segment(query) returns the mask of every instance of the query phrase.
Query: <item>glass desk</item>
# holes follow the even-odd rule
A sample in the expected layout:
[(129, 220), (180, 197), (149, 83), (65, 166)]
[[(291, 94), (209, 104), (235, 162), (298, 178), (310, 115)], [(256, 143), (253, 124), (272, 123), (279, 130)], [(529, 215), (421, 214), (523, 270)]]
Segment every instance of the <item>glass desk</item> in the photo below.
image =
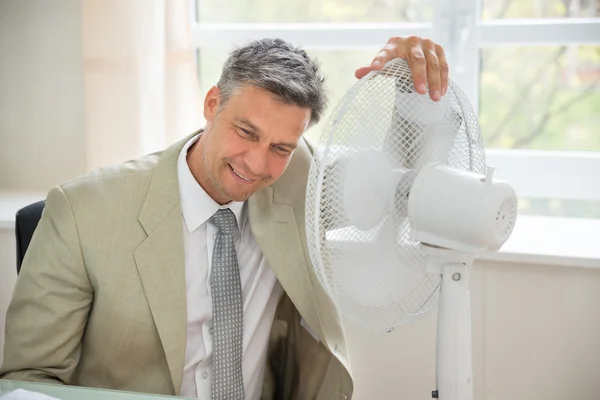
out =
[(62, 400), (152, 400), (185, 399), (181, 397), (177, 397), (161, 395), (157, 395), (101, 389), (49, 384), (6, 380), (0, 379), (0, 399), (6, 394), (17, 389), (22, 389), (47, 395)]

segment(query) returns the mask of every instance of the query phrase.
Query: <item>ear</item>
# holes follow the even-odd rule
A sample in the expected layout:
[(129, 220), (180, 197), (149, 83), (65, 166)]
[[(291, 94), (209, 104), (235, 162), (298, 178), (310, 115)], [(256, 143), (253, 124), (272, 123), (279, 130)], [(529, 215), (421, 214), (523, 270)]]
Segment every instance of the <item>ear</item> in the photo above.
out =
[(216, 86), (212, 86), (207, 93), (205, 98), (204, 105), (204, 117), (207, 122), (212, 122), (216, 116), (220, 102), (220, 89)]

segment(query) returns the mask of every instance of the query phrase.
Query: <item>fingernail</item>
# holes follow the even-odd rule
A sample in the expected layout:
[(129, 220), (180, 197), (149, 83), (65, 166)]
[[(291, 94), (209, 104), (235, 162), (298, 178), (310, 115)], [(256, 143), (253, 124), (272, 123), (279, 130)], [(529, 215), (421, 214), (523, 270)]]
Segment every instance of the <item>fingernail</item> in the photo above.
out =
[(437, 101), (438, 100), (440, 99), (440, 90), (437, 90), (437, 89), (432, 92), (432, 98)]
[(373, 67), (379, 67), (381, 64), (382, 63), (378, 60), (375, 60), (372, 64)]
[(447, 91), (447, 87), (444, 87), (442, 90), (442, 96), (444, 96), (445, 95)]
[(420, 83), (422, 84), (419, 84), (418, 88), (418, 92), (423, 93), (426, 91), (426, 85), (424, 83)]

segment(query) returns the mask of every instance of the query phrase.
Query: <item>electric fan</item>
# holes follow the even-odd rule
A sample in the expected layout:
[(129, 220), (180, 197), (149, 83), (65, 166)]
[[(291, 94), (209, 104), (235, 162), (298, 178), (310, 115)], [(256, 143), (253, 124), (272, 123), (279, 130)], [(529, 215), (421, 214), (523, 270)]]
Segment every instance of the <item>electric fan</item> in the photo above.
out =
[(413, 322), (438, 306), (436, 361), (437, 388), (431, 395), (444, 400), (472, 400), (471, 321), (468, 281), (473, 259), (479, 254), (498, 250), (509, 237), (516, 222), (517, 198), (511, 185), (493, 180), (493, 169), (486, 166), (484, 150), (476, 114), (462, 90), (451, 80), (447, 93), (437, 103), (415, 91), (408, 64), (401, 58), (387, 63), (382, 70), (371, 72), (352, 86), (339, 103), (324, 127), (320, 140), (315, 149), (308, 180), (306, 207), (307, 240), (312, 263), (321, 284), (344, 316), (365, 327), (388, 331), (402, 324)]

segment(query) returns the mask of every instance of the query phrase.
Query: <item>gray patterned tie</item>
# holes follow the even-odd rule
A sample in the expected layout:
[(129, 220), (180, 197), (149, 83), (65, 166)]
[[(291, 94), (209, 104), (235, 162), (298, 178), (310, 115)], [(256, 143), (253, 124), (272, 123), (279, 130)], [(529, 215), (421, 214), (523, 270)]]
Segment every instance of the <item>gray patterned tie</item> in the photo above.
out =
[(243, 303), (239, 270), (233, 235), (236, 225), (236, 219), (234, 213), (229, 209), (220, 209), (210, 219), (218, 229), (214, 245), (211, 278), (211, 285), (213, 309), (213, 330), (214, 338), (212, 393), (212, 400), (245, 400), (242, 370), (243, 336)]

